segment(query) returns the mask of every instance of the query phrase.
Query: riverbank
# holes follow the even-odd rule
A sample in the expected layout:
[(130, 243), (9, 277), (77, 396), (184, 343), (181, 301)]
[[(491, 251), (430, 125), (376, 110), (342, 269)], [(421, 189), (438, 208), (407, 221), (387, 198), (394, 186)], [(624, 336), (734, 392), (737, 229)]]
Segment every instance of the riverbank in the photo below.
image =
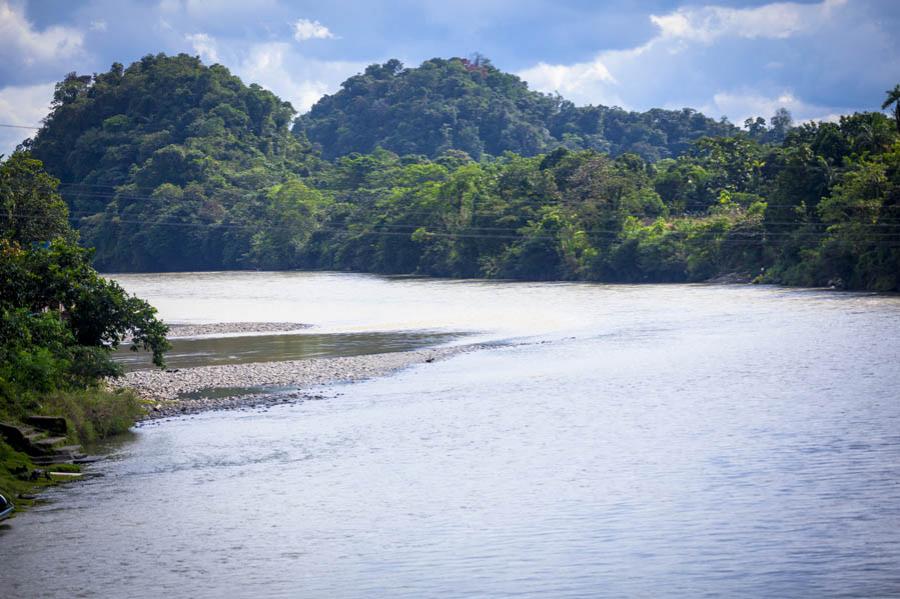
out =
[(310, 324), (286, 322), (224, 322), (220, 323), (193, 324), (181, 323), (169, 324), (169, 331), (166, 338), (176, 339), (233, 334), (260, 334), (280, 332), (292, 332), (312, 328)]
[[(206, 366), (167, 370), (145, 370), (130, 372), (123, 377), (110, 381), (111, 387), (131, 389), (149, 404), (146, 420), (204, 411), (292, 401), (302, 397), (318, 397), (307, 389), (329, 384), (359, 381), (389, 374), (414, 365), (429, 363), (482, 347), (481, 345), (460, 346), (362, 355), (358, 356)], [(278, 392), (290, 388), (291, 393)]]
[[(137, 418), (138, 422), (210, 411), (265, 406), (325, 397), (313, 389), (328, 384), (359, 381), (389, 374), (414, 365), (430, 363), (483, 347), (479, 345), (460, 346), (362, 355), (358, 356), (222, 365), (166, 370), (146, 370), (127, 373), (124, 377), (108, 381), (114, 391), (132, 391), (147, 403), (147, 411)], [(4, 472), (0, 479), (0, 490), (15, 501), (19, 509), (27, 509), (37, 500), (40, 489), (61, 481), (41, 476), (28, 480), (32, 472), (42, 473), (25, 454), (18, 453), (0, 440), (0, 459)], [(208, 327), (221, 327), (215, 333), (226, 333), (224, 329), (235, 324), (248, 325), (246, 332), (269, 332), (250, 327), (261, 323), (222, 323)], [(64, 467), (76, 472), (80, 472), (79, 467)]]

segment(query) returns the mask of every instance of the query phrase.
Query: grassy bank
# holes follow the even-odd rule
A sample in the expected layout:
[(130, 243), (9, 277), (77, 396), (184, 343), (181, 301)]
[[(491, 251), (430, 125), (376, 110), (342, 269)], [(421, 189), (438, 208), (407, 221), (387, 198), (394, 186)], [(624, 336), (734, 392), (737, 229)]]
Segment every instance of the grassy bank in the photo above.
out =
[(89, 444), (126, 431), (144, 414), (141, 402), (135, 394), (128, 389), (109, 390), (97, 387), (82, 390), (63, 392), (58, 392), (48, 395), (41, 403), (38, 412), (42, 415), (66, 417), (69, 429), (69, 440), (76, 443)]
[[(141, 402), (134, 393), (128, 390), (109, 390), (96, 386), (81, 390), (51, 393), (42, 398), (36, 407), (34, 414), (65, 417), (68, 427), (66, 444), (87, 444), (96, 442), (127, 431), (144, 413)], [(57, 464), (50, 467), (36, 466), (30, 457), (0, 440), (0, 492), (15, 503), (18, 512), (33, 505), (35, 501), (34, 496), (44, 488), (62, 482), (48, 477), (43, 472), (80, 472), (80, 466), (69, 464)], [(4, 414), (0, 420), (13, 424), (23, 424), (16, 415)]]

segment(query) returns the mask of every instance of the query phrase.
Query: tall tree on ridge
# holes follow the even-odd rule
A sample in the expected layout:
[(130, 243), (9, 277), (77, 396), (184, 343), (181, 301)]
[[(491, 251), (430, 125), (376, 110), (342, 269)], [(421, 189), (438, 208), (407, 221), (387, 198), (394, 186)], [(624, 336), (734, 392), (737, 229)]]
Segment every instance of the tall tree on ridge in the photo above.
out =
[(887, 97), (882, 105), (882, 109), (888, 109), (893, 103), (894, 107), (894, 116), (897, 129), (900, 133), (900, 83), (891, 90), (886, 91)]

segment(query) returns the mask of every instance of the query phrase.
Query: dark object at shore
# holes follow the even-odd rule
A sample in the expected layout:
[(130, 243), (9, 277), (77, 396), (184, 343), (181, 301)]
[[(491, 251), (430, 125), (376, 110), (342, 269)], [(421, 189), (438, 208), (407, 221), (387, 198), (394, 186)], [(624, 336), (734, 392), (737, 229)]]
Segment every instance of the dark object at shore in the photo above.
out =
[(48, 480), (52, 480), (50, 473), (44, 470), (40, 469), (34, 469), (30, 474), (28, 480), (32, 481), (36, 481), (43, 477), (44, 479)]
[(13, 449), (28, 454), (35, 464), (45, 466), (63, 463), (72, 463), (73, 460), (88, 457), (81, 453), (81, 445), (63, 445), (66, 440), (67, 429), (66, 420), (61, 417), (29, 416), (25, 418), (31, 425), (17, 425), (0, 422), (0, 435)]
[(46, 431), (65, 436), (68, 432), (67, 422), (64, 417), (52, 416), (42, 416), (33, 415), (27, 416), (23, 419), (25, 423)]
[(2, 495), (0, 495), (0, 520), (8, 518), (10, 514), (15, 510), (14, 505)]

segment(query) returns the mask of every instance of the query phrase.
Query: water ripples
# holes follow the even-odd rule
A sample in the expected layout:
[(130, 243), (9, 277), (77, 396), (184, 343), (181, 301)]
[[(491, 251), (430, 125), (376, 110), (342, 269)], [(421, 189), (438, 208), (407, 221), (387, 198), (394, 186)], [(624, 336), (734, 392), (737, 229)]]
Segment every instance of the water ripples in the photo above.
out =
[[(107, 475), (50, 494), (50, 503), (15, 521), (0, 536), (0, 588), (6, 596), (366, 597), (899, 596), (900, 587), (900, 403), (897, 398), (900, 345), (900, 298), (744, 287), (473, 284), (324, 276), (311, 279), (338, 295), (351, 291), (390, 296), (386, 304), (360, 309), (388, 323), (427, 319), (445, 309), (459, 330), (480, 330), (493, 339), (528, 338), (530, 343), (494, 348), (414, 368), (392, 377), (344, 387), (327, 400), (274, 406), (266, 410), (214, 413), (141, 428), (96, 468)], [(273, 275), (253, 290), (279, 305), (277, 289), (296, 291), (305, 284), (294, 277)], [(201, 283), (211, 288), (226, 275), (203, 275)], [(506, 302), (512, 317), (498, 317), (496, 306)], [(50, 560), (55, 576), (35, 577)], [(427, 304), (419, 315), (406, 314), (416, 302)], [(333, 315), (333, 326), (358, 326)]]

